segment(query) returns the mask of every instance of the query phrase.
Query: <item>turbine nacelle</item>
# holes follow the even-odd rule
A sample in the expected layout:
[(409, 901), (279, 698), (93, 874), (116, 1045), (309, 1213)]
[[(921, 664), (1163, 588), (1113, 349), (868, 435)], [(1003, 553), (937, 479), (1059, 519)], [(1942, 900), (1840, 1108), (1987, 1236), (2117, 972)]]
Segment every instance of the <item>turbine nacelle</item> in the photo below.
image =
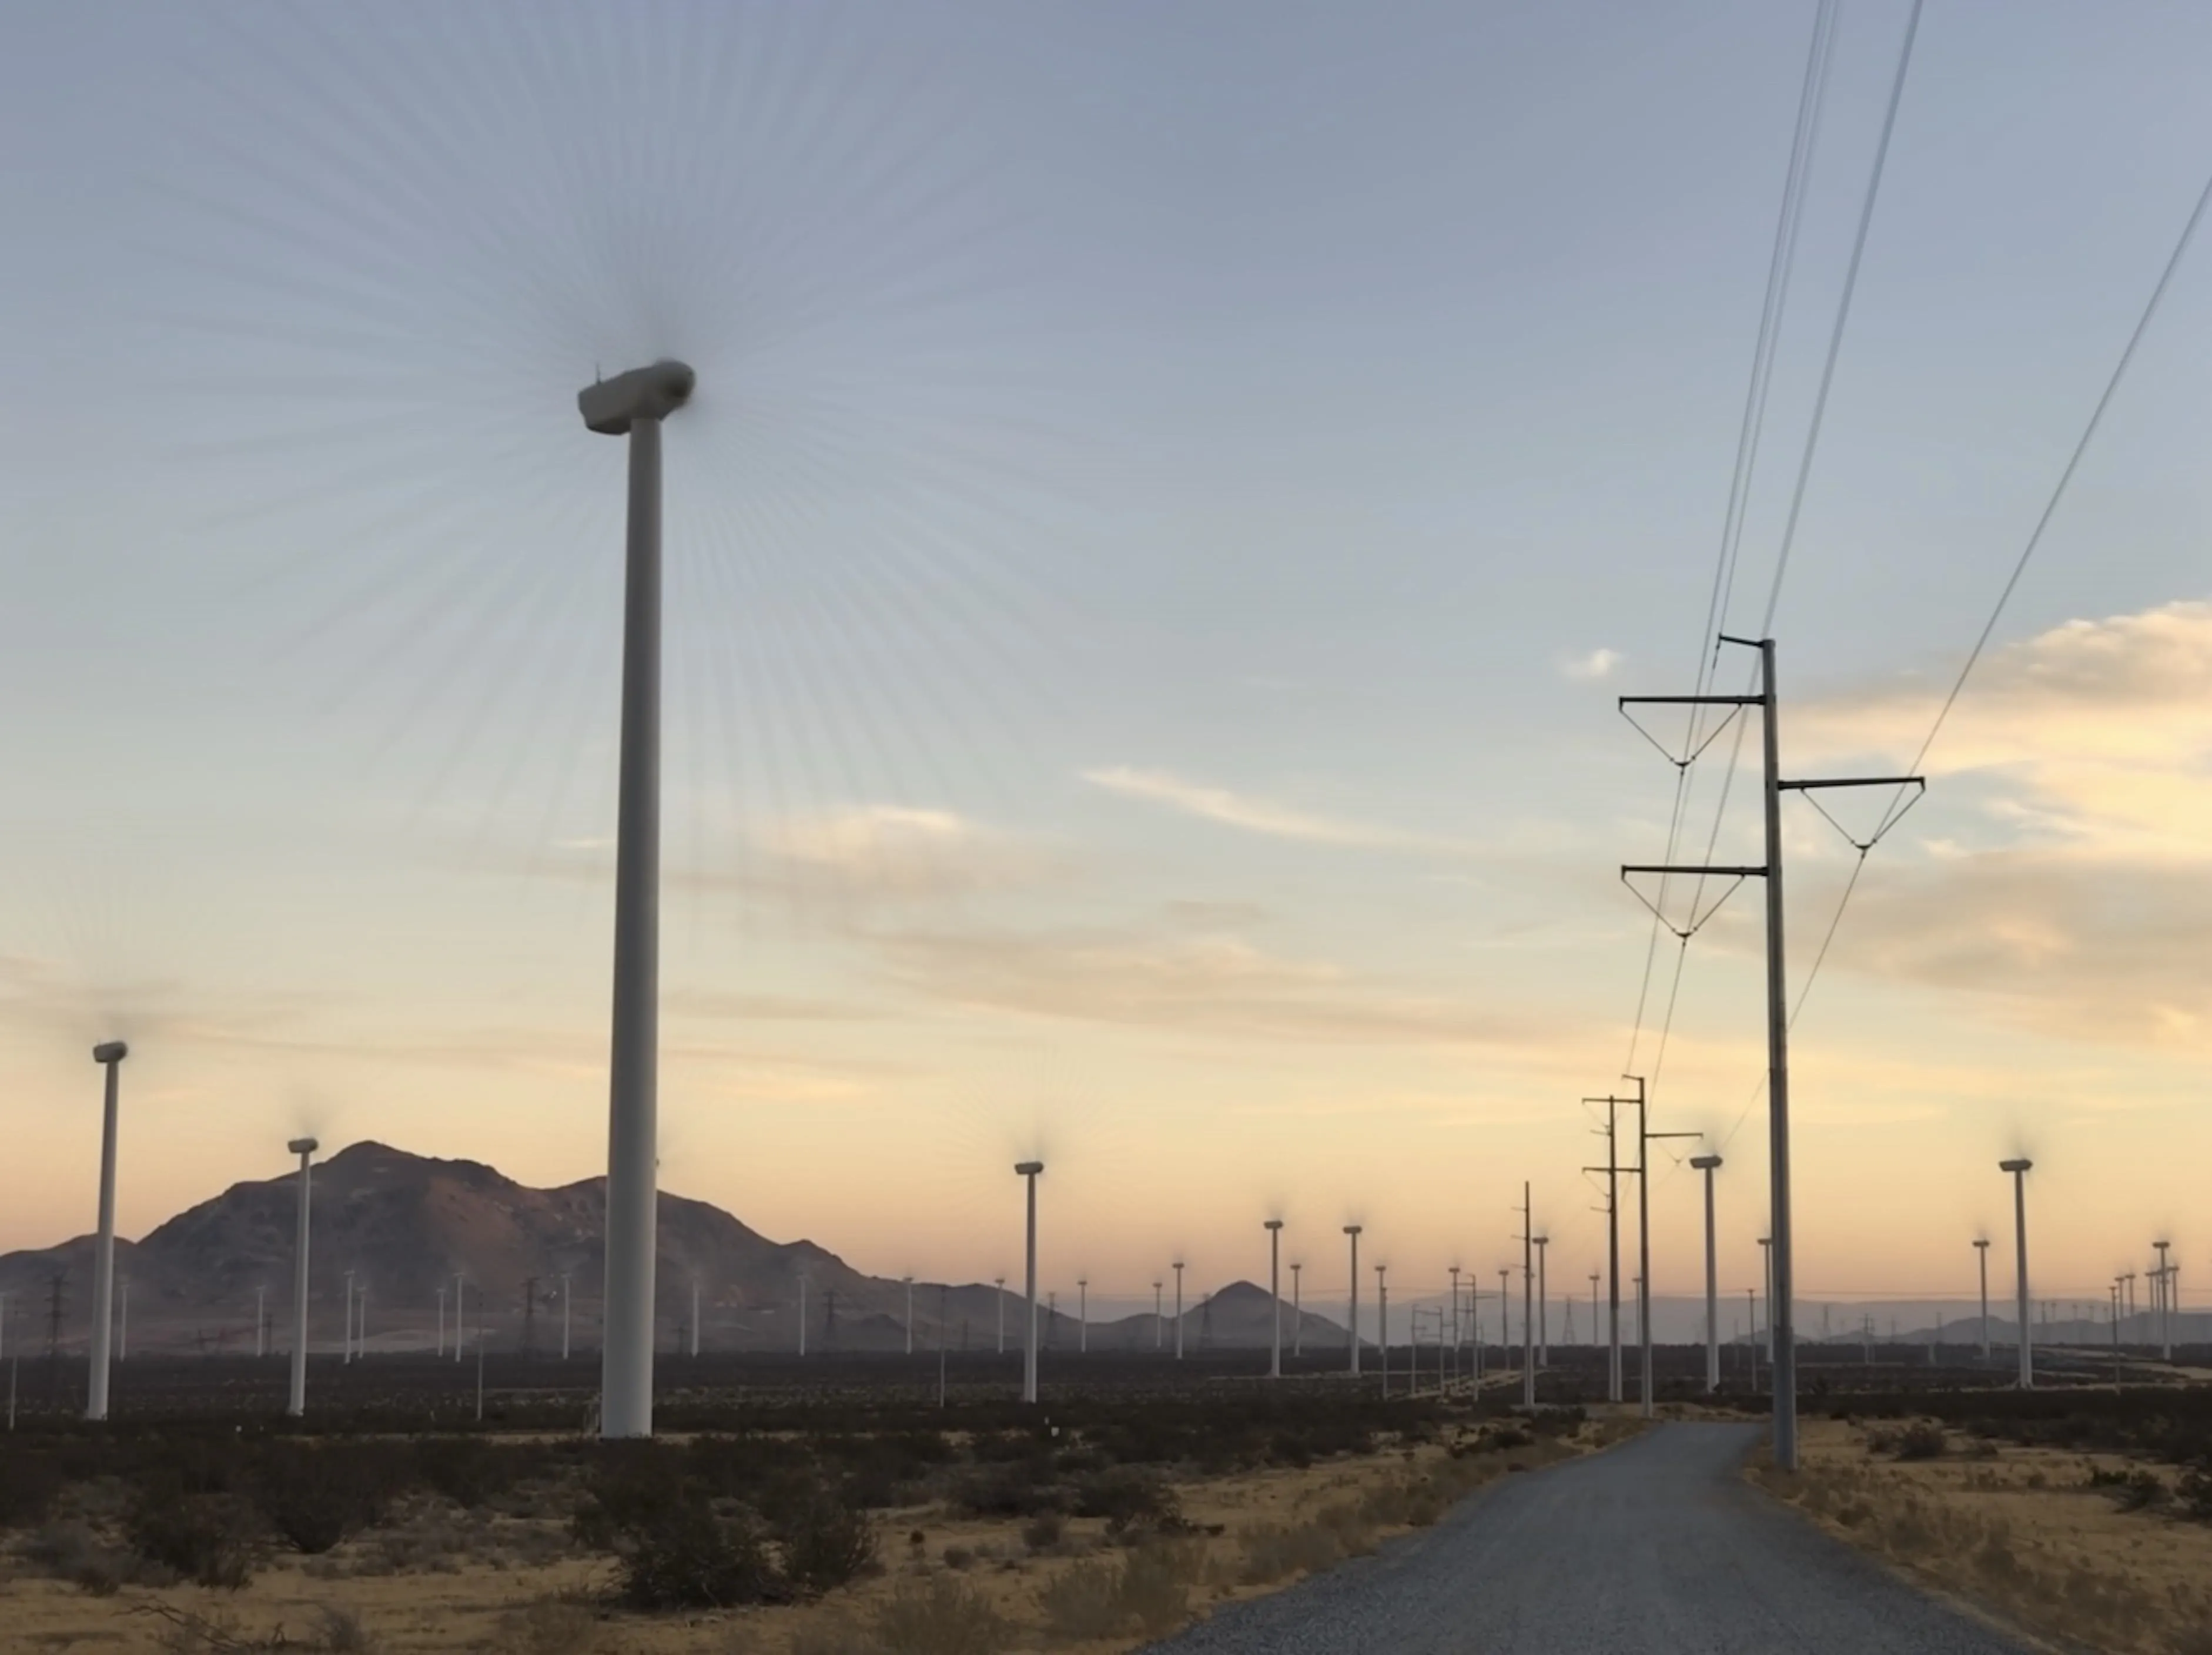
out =
[(664, 360), (597, 382), (579, 392), (578, 407), (588, 430), (605, 434), (624, 435), (638, 420), (659, 420), (685, 406), (696, 386), (696, 376), (692, 367), (678, 361)]

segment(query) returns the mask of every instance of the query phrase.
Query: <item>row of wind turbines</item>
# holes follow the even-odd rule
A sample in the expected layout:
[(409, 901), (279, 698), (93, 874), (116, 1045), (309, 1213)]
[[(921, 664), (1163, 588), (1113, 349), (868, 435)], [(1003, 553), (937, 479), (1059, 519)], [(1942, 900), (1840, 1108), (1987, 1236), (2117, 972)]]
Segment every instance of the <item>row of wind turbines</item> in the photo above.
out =
[[(114, 1220), (121, 1066), (130, 1052), (125, 1041), (97, 1045), (92, 1055), (103, 1071), (101, 1152), (86, 1419), (97, 1422), (108, 1417), (111, 1366), (124, 1320), (117, 1312)], [(301, 1417), (306, 1408), (310, 1227), (315, 1137), (301, 1137), (286, 1145), (298, 1162), (288, 1415)], [(1534, 1405), (1537, 1373), (1549, 1361), (1546, 1260), (1549, 1238), (1526, 1221), (1532, 1206), (1525, 1183), (1521, 1203), (1522, 1401)], [(1456, 1381), (1472, 1339), (1474, 1382), (1482, 1384), (1481, 1292), (1475, 1274), (1453, 1264), (1448, 1306), (1433, 1307), (1439, 1382)], [(1032, 1159), (1013, 1167), (1024, 1182), (1025, 1210), (1022, 1399), (1037, 1401), (1039, 1349), (1038, 1190), (1045, 1163)], [(1269, 1378), (1283, 1377), (1285, 1314), (1291, 1319), (1292, 1356), (1303, 1355), (1303, 1260), (1292, 1260), (1291, 1300), (1282, 1295), (1282, 1217), (1262, 1221), (1268, 1244)], [(2014, 1185), (2018, 1383), (2024, 1389), (2035, 1383), (2025, 1187), (2033, 1161), (2018, 1156), (1998, 1163)], [(1721, 1358), (1715, 1174), (1723, 1163), (1717, 1153), (1703, 1153), (1687, 1163), (1704, 1175), (1705, 1389), (1721, 1388)], [(2171, 1361), (2180, 1264), (2166, 1239), (2152, 1243), (2159, 1262), (2142, 1271), (2161, 1355)], [(1633, 1280), (1641, 1365), (1638, 1406), (1647, 1417), (1654, 1408), (1648, 1200), (1638, 1200), (1640, 1267)], [(1607, 1191), (1608, 1245), (1613, 1268), (1607, 1346), (1607, 1398), (1624, 1401), (1618, 1190)], [(1357, 1379), (1362, 1367), (1359, 1246), (1364, 1225), (1343, 1224), (1348, 1263), (1347, 1373)], [(343, 1355), (349, 1363), (366, 1348), (367, 1288), (348, 1270)], [(1389, 1264), (1375, 1263), (1378, 1345), (1386, 1394), (1389, 1379)], [(1990, 1360), (1989, 1238), (1974, 1239), (1979, 1279), (1981, 1355)], [(2116, 1343), (2122, 1322), (2134, 1313), (2135, 1271), (2116, 1276), (2107, 1290)], [(1185, 1357), (1185, 1260), (1172, 1262), (1174, 1356)], [(463, 1360), (467, 1279), (457, 1271), (453, 1287), (453, 1360)], [(1510, 1349), (1513, 1269), (1499, 1267), (1500, 1343)], [(1155, 1349), (1164, 1349), (1167, 1327), (1164, 1278), (1153, 1281)], [(570, 1278), (562, 1276), (561, 1355), (571, 1355)], [(903, 1331), (908, 1353), (915, 1350), (914, 1282), (908, 1276)], [(1088, 1350), (1088, 1277), (1079, 1281), (1079, 1348)], [(691, 1355), (700, 1352), (699, 1285), (692, 1283)], [(268, 1349), (264, 1303), (257, 1294), (256, 1355)], [(438, 1355), (446, 1354), (446, 1288), (438, 1290)], [(1643, 1153), (1637, 1166), (1591, 1169), (1633, 1174), (1648, 1192)], [(1005, 1277), (1000, 1276), (997, 1344), (1005, 1350)], [(1771, 1238), (1760, 1236), (1770, 1300), (1773, 1291)], [(1765, 1336), (1770, 1367), (1774, 1365), (1775, 1317), (1769, 1315)], [(800, 1280), (799, 1349), (805, 1353), (805, 1281)], [(1758, 1293), (1747, 1289), (1752, 1299), (1750, 1338), (1759, 1340)], [(1600, 1271), (1590, 1271), (1594, 1338)], [(1420, 1324), (1417, 1309), (1413, 1341), (1418, 1373)]]
[[(657, 1101), (661, 648), (661, 424), (690, 401), (697, 377), (687, 364), (665, 359), (584, 387), (576, 401), (588, 432), (629, 438), (623, 644), (599, 1434), (611, 1439), (652, 1434), (657, 1212)], [(1758, 651), (1761, 669), (1758, 692), (1739, 696), (1621, 697), (1622, 704), (1720, 704), (1757, 708), (1763, 719), (1766, 862), (1756, 869), (1623, 867), (1623, 874), (1761, 876), (1766, 887), (1772, 1191), (1766, 1252), (1777, 1463), (1795, 1464), (1795, 1343), (1788, 1172), (1786, 1022), (1781, 995), (1781, 852), (1778, 800), (1786, 789), (1875, 784), (1923, 786), (1919, 777), (1786, 782), (1778, 772), (1773, 641), (1723, 639)], [(1626, 1171), (1643, 1185), (1638, 1296), (1644, 1410), (1652, 1408), (1648, 1150), (1650, 1133), (1640, 1082), (1634, 1099), (1606, 1097), (1607, 1152), (1607, 1174), (1610, 1294), (1608, 1396), (1622, 1396), (1618, 1179)], [(118, 1070), (129, 1047), (117, 1040), (94, 1049), (105, 1071), (105, 1104), (88, 1418), (106, 1418), (114, 1294), (113, 1221)], [(300, 1161), (289, 1414), (304, 1412), (312, 1137), (295, 1138), (287, 1147)], [(1526, 1185), (1522, 1203), (1522, 1402), (1534, 1404), (1544, 1238), (1533, 1233)], [(1036, 1185), (1044, 1164), (1033, 1159), (1015, 1166), (1027, 1189), (1024, 1400), (1037, 1399)], [(2001, 1163), (2014, 1179), (2020, 1384), (2033, 1384), (2023, 1157)], [(1691, 1163), (1705, 1173), (1707, 1384), (1717, 1387), (1719, 1343), (1711, 1177), (1721, 1157), (1703, 1154)], [(1275, 1310), (1269, 1373), (1281, 1375), (1280, 1220), (1270, 1219), (1270, 1292)], [(1346, 1224), (1351, 1268), (1349, 1367), (1360, 1364), (1358, 1248), (1362, 1226)], [(1619, 1108), (1638, 1107), (1638, 1163), (1625, 1168), (1612, 1150)], [(2171, 1304), (2175, 1280), (2161, 1240), (2154, 1294)], [(1378, 1312), (1387, 1330), (1387, 1275), (1376, 1267)], [(1451, 1322), (1459, 1324), (1459, 1270), (1454, 1268)], [(1177, 1264), (1177, 1340), (1181, 1341), (1182, 1268)], [(353, 1294), (349, 1290), (348, 1344), (353, 1344)], [(1502, 1273), (1500, 1298), (1510, 1300), (1510, 1270)], [(1982, 1246), (1986, 1343), (1986, 1246)]]

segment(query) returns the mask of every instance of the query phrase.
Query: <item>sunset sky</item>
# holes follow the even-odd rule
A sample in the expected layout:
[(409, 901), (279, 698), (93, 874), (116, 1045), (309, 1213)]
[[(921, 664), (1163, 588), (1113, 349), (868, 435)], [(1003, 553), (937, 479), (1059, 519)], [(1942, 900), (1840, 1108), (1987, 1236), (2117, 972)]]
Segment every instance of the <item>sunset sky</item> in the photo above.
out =
[[(1692, 688), (1814, 14), (1809, 2), (1064, 7), (416, 4), (354, 9), (52, 6), (15, 20), (0, 64), (4, 598), (1, 598), (0, 1250), (92, 1228), (100, 1038), (127, 1037), (120, 1209), (125, 1234), (283, 1161), (294, 1132), (487, 1161), (532, 1184), (603, 1172), (623, 453), (576, 419), (578, 385), (665, 353), (698, 367), (698, 401), (668, 426), (662, 1184), (881, 1273), (987, 1279), (1018, 1264), (1018, 1157), (1044, 1155), (1048, 1282), (1135, 1300), (1178, 1252), (1203, 1283), (1264, 1274), (1272, 1213), (1316, 1301), (1342, 1294), (1344, 1222), (1407, 1297), (1508, 1261), (1525, 1178), (1559, 1292), (1602, 1259), (1588, 1095), (1656, 1073), (1654, 1127), (1707, 1131), (1723, 1153), (1723, 1288), (1753, 1282), (1766, 1208), (1759, 892), (1747, 886), (1692, 943), (1662, 1061), (1668, 938), (1637, 1030), (1650, 924), (1616, 870), (1664, 852), (1673, 774), (1612, 702)], [(2005, 1154), (2030, 1152), (2039, 1297), (2090, 1298), (2170, 1236), (2191, 1305), (2212, 1285), (2205, 1065), (2212, 1052), (2211, 246), (2194, 248), (1928, 767), (1929, 793), (1869, 860), (1795, 1040), (1800, 1286), (1807, 1298), (1972, 1293), (1975, 1234), (2009, 1234)], [(1927, 9), (1775, 618), (1790, 773), (1890, 773), (1910, 761), (2027, 538), (2212, 167), (2212, 10), (2028, 1)], [(1905, 21), (1904, 0), (1844, 0), (1729, 626), (1759, 627)], [(1793, 996), (1856, 858), (1835, 828), (1787, 804)], [(1653, 1176), (1655, 1276), (1671, 1292), (1697, 1281), (1697, 1188), (1675, 1142)], [(1715, 843), (1723, 861), (1757, 850), (1751, 743)], [(1702, 853), (1730, 739), (1699, 763), (1685, 853)], [(1888, 795), (1827, 801), (1858, 832)]]

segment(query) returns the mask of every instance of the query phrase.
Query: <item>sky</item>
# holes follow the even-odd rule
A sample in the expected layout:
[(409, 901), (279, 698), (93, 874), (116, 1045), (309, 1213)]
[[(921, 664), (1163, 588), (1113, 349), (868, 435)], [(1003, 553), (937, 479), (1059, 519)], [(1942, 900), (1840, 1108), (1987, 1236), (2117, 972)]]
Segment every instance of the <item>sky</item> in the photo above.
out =
[[(1808, 3), (743, 6), (702, 3), (21, 8), (1, 58), (4, 535), (0, 537), (0, 1088), (9, 1100), (0, 1247), (46, 1245), (93, 1223), (100, 1038), (127, 1037), (119, 1226), (133, 1235), (237, 1179), (276, 1174), (295, 1132), (483, 1160), (536, 1184), (604, 1170), (623, 456), (575, 418), (578, 386), (664, 354), (698, 368), (698, 398), (668, 425), (661, 1181), (880, 1273), (988, 1279), (1019, 1257), (1018, 1157), (1044, 1155), (1046, 1282), (1135, 1303), (1176, 1255), (1205, 1282), (1261, 1275), (1273, 1215), (1318, 1302), (1341, 1294), (1346, 1222), (1405, 1300), (1516, 1259), (1522, 1180), (1563, 1283), (1603, 1258), (1591, 1097), (1650, 1080), (1653, 1145), (1653, 1277), (1668, 1292), (1699, 1278), (1695, 1149), (1719, 1149), (1723, 1288), (1757, 1282), (1767, 1150), (1759, 892), (1739, 889), (1679, 952), (1617, 876), (1665, 854), (1675, 773), (1612, 703), (1694, 689), (1815, 11)], [(1815, 1299), (1970, 1294), (1975, 1236), (2008, 1234), (2003, 1155), (2030, 1152), (2038, 1296), (2090, 1298), (2170, 1236), (2188, 1301), (2212, 1273), (2199, 1208), (2212, 913), (2212, 597), (2204, 577), (2212, 249), (2191, 251), (1927, 766), (1929, 794), (1869, 858), (1794, 1033), (1792, 1082), (1799, 1291)], [(1841, 0), (1726, 622), (1755, 632), (1772, 592), (1786, 773), (1891, 775), (1911, 760), (2045, 506), (2212, 167), (2211, 15), (2186, 5), (1933, 5), (1923, 15), (1784, 571), (1784, 530), (1906, 21), (1905, 0)], [(1793, 997), (1857, 857), (1843, 834), (1794, 799), (1784, 819)], [(1756, 855), (1755, 739), (1717, 815), (1732, 731), (1694, 767), (1684, 854)], [(1860, 838), (1888, 794), (1832, 801)]]

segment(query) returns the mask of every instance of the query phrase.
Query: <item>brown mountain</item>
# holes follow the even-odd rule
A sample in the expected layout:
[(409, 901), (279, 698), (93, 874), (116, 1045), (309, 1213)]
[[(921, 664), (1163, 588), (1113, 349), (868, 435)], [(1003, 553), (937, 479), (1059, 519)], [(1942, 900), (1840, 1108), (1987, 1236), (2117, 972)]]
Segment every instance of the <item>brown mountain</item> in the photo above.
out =
[[(531, 1189), (478, 1162), (418, 1156), (364, 1141), (316, 1166), (311, 1212), (310, 1319), (314, 1346), (336, 1348), (343, 1334), (347, 1271), (365, 1288), (368, 1341), (376, 1349), (428, 1346), (437, 1337), (441, 1288), (450, 1318), (454, 1276), (462, 1276), (471, 1329), (483, 1325), (495, 1345), (558, 1347), (563, 1276), (568, 1278), (576, 1344), (597, 1345), (605, 1179)], [(712, 1349), (796, 1349), (803, 1277), (809, 1349), (899, 1350), (905, 1342), (906, 1283), (864, 1275), (812, 1241), (772, 1242), (716, 1206), (662, 1191), (659, 1203), (658, 1314), (665, 1343), (687, 1341), (694, 1280), (699, 1284), (702, 1344)], [(130, 1280), (129, 1337), (132, 1350), (252, 1348), (258, 1291), (262, 1289), (273, 1337), (289, 1322), (297, 1195), (295, 1174), (237, 1184), (117, 1250), (118, 1276)], [(0, 1292), (9, 1295), (9, 1339), (27, 1350), (46, 1347), (56, 1275), (60, 1276), (64, 1348), (82, 1349), (89, 1313), (93, 1240), (82, 1236), (56, 1247), (0, 1255)], [(1002, 1295), (990, 1284), (913, 1284), (915, 1346), (987, 1348), (995, 1340)], [(1186, 1310), (1186, 1349), (1263, 1346), (1267, 1340), (1267, 1293), (1242, 1282)], [(1090, 1326), (1092, 1350), (1142, 1349), (1153, 1343), (1153, 1319), (1148, 1314)], [(1048, 1318), (1044, 1342), (1063, 1351), (1079, 1343), (1074, 1318)], [(1342, 1329), (1308, 1314), (1308, 1348), (1342, 1346)], [(1022, 1312), (1018, 1294), (1004, 1294), (1003, 1312), (1010, 1348)]]

